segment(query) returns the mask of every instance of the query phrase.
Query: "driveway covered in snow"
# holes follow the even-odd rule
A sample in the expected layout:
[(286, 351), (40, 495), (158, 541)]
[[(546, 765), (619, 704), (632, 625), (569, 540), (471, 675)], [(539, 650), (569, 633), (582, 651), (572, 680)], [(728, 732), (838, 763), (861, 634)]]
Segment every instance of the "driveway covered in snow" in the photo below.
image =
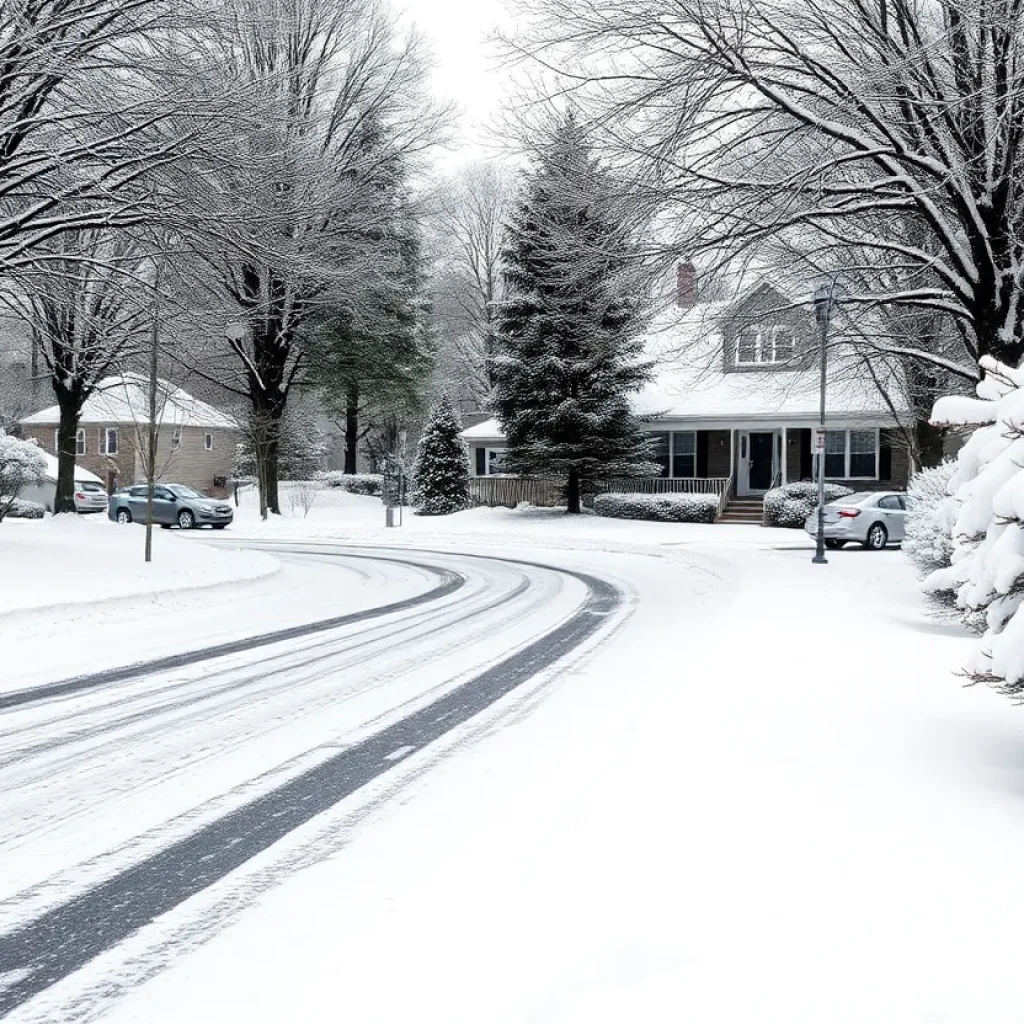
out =
[[(624, 605), (581, 653), (541, 673), (431, 743), (397, 745), (388, 769), (10, 1013), (12, 1021), (101, 1020), (118, 1024), (237, 1020), (479, 1023), (668, 1021), (733, 1022), (1012, 1022), (1024, 1016), (1011, 937), (1024, 913), (1014, 850), (1024, 845), (1024, 719), (1001, 698), (955, 677), (972, 642), (955, 628), (926, 617), (900, 551), (831, 553), (828, 567), (811, 566), (806, 538), (782, 531), (567, 520), (484, 510), (391, 531), (349, 520), (345, 543), (389, 547), (461, 572), (473, 552), (543, 563), (606, 580), (625, 595)], [(393, 709), (470, 678), (575, 614), (586, 601), (586, 585), (550, 572), (517, 601), (404, 649), (379, 636), (371, 663), (382, 684), (330, 710), (334, 687), (367, 671), (341, 643), (321, 669), (280, 666), (263, 700), (237, 701), (236, 728), (191, 712), (153, 748), (139, 741), (101, 777), (53, 783), (52, 797), (79, 795), (122, 813), (61, 821), (55, 805), (50, 859), (1, 855), (19, 870), (2, 905), (5, 930), (81, 895), (339, 752), (388, 726)], [(260, 543), (335, 533), (338, 526), (280, 522), (248, 530)], [(220, 673), (182, 677), (185, 694), (242, 677), (244, 659)], [(521, 585), (503, 570), (476, 595), (484, 603)], [(184, 765), (178, 783), (157, 770), (169, 758)], [(145, 682), (155, 696), (170, 678)]]

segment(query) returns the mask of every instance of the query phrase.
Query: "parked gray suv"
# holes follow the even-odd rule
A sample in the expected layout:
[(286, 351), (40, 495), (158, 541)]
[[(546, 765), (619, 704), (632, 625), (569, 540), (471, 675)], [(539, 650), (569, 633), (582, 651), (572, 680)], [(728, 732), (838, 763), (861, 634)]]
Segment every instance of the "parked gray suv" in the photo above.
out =
[[(159, 484), (154, 488), (153, 507), (153, 522), (167, 528), (176, 525), (182, 529), (190, 529), (208, 525), (216, 529), (222, 529), (233, 521), (233, 511), (231, 505), (218, 499), (211, 499), (184, 485), (176, 484)], [(145, 523), (148, 489), (147, 485), (137, 485), (117, 492), (109, 499), (108, 518), (123, 524), (134, 522)]]

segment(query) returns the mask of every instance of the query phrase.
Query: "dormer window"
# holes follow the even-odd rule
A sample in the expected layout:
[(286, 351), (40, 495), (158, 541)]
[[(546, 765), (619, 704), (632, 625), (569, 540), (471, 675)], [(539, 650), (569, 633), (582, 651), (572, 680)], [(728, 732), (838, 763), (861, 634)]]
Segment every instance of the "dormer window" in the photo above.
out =
[(745, 327), (739, 333), (736, 346), (736, 366), (749, 366), (783, 364), (791, 361), (795, 353), (795, 337), (792, 329), (782, 325), (767, 327)]

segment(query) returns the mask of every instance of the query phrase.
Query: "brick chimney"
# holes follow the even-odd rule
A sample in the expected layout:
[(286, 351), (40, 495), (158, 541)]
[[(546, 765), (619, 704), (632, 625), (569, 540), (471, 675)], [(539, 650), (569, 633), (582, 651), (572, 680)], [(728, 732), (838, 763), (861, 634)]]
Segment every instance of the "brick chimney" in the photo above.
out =
[(696, 297), (696, 271), (694, 265), (688, 261), (677, 264), (676, 300), (678, 307), (682, 309), (689, 309), (693, 307)]

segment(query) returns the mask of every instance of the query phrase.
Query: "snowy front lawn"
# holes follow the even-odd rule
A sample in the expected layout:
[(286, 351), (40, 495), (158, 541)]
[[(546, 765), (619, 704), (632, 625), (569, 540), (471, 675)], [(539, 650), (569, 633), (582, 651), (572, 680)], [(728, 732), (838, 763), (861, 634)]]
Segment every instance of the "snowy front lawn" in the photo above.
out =
[(251, 580), (269, 575), (277, 570), (277, 562), (268, 555), (217, 550), (210, 547), (182, 544), (175, 534), (154, 530), (154, 559), (148, 564), (143, 561), (144, 529), (116, 525), (105, 518), (65, 515), (37, 521), (10, 520), (0, 524), (0, 569), (3, 575), (0, 590), (0, 615), (70, 605), (88, 605), (157, 593), (207, 587), (221, 583)]
[[(173, 913), (161, 925), (166, 935), (200, 936), (211, 905), (234, 908), (234, 922), (138, 989), (102, 1019), (110, 1024), (230, 1020), (439, 1024), (620, 1024), (624, 1021), (785, 1024), (1017, 1024), (1024, 1016), (1013, 937), (1024, 917), (1024, 892), (1013, 851), (1024, 847), (1024, 717), (990, 691), (965, 688), (954, 674), (971, 643), (959, 630), (924, 617), (912, 575), (899, 552), (837, 551), (826, 568), (810, 565), (810, 548), (753, 543), (773, 531), (646, 524), (570, 521), (561, 553), (550, 543), (567, 519), (544, 519), (545, 549), (502, 545), (500, 553), (581, 567), (621, 580), (635, 595), (633, 618), (585, 664), (556, 678), (542, 702), (488, 730), (468, 726), (461, 750), (438, 763), (429, 750), (404, 760), (405, 795), (381, 802), (369, 820), (346, 802)], [(450, 518), (496, 542), (495, 522), (530, 533), (519, 514), (481, 511)], [(685, 531), (687, 543), (629, 549), (652, 532)], [(288, 877), (288, 858), (315, 865)], [(734, 550), (692, 538), (733, 538)], [(617, 548), (603, 531), (625, 526)]]

